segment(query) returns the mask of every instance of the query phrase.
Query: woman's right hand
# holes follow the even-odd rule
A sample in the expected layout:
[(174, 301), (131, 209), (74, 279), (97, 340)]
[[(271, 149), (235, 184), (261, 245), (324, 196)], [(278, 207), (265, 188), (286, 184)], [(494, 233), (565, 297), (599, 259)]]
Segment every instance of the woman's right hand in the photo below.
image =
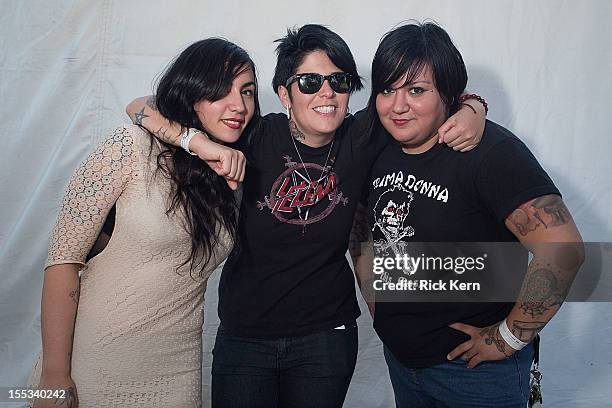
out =
[(189, 144), (189, 149), (198, 155), (199, 158), (205, 161), (214, 172), (225, 179), (232, 190), (236, 190), (239, 183), (243, 181), (245, 173), (246, 161), (244, 154), (240, 151), (215, 142), (211, 140), (203, 133), (198, 133), (192, 139)]
[(64, 394), (62, 398), (35, 399), (34, 401), (33, 408), (56, 408), (60, 407), (65, 408), (78, 408), (78, 399), (76, 386), (70, 375), (63, 376), (51, 375), (42, 374), (38, 390), (59, 390)]

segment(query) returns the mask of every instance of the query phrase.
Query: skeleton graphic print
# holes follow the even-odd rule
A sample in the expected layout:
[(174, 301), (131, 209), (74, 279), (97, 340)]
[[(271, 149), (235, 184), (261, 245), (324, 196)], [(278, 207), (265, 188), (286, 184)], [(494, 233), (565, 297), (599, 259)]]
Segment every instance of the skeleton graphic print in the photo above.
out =
[[(374, 226), (371, 231), (375, 231), (377, 227), (383, 235), (384, 239), (375, 241), (374, 245), (377, 256), (388, 256), (390, 249), (395, 256), (403, 256), (406, 252), (406, 243), (401, 240), (413, 236), (415, 232), (413, 227), (407, 224), (407, 219), (410, 209), (410, 205), (413, 200), (413, 194), (400, 184), (396, 184), (382, 193), (379, 197), (373, 209), (374, 213)], [(415, 268), (409, 265), (407, 269), (403, 270), (404, 274), (411, 275), (415, 273)]]

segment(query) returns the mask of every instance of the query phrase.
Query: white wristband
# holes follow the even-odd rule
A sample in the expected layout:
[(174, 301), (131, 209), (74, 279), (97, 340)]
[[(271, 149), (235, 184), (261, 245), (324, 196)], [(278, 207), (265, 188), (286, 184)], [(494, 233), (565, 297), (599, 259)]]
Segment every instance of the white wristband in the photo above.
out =
[(181, 136), (180, 141), (180, 145), (185, 151), (191, 155), (197, 155), (196, 153), (192, 152), (189, 148), (189, 143), (194, 136), (199, 133), (203, 132), (199, 130), (194, 128), (188, 128)]
[(501, 336), (510, 346), (512, 348), (517, 351), (521, 350), (523, 348), (529, 344), (522, 341), (513, 334), (509, 329), (507, 325), (506, 318), (499, 324), (499, 331)]

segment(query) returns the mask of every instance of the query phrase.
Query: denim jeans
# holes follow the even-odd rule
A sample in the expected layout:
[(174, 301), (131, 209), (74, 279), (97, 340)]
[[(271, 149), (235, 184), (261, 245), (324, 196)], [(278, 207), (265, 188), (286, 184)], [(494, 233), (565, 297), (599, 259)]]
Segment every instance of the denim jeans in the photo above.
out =
[(341, 408), (345, 398), (356, 363), (358, 337), (356, 323), (341, 329), (332, 329), (310, 335), (273, 339), (246, 338), (226, 334), (221, 326), (218, 332), (213, 352), (212, 377), (212, 408), (304, 408), (308, 407), (327, 408)]
[(388, 348), (384, 346), (384, 352), (398, 408), (450, 407), (455, 408), (525, 408), (528, 402), (529, 390), (530, 369), (533, 358), (533, 347), (531, 344), (504, 360), (483, 362), (472, 369), (467, 368), (467, 363), (460, 358), (431, 367), (414, 369), (405, 367), (393, 355)]

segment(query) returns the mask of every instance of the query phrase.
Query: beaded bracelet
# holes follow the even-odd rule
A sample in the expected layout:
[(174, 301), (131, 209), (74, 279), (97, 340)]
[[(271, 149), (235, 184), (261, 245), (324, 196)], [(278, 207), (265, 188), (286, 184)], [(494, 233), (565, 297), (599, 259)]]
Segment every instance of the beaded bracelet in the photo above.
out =
[(459, 97), (459, 102), (462, 103), (469, 99), (474, 99), (481, 103), (483, 106), (485, 110), (485, 116), (488, 112), (488, 105), (485, 99), (482, 97), (476, 94), (471, 93), (473, 94), (464, 94)]

